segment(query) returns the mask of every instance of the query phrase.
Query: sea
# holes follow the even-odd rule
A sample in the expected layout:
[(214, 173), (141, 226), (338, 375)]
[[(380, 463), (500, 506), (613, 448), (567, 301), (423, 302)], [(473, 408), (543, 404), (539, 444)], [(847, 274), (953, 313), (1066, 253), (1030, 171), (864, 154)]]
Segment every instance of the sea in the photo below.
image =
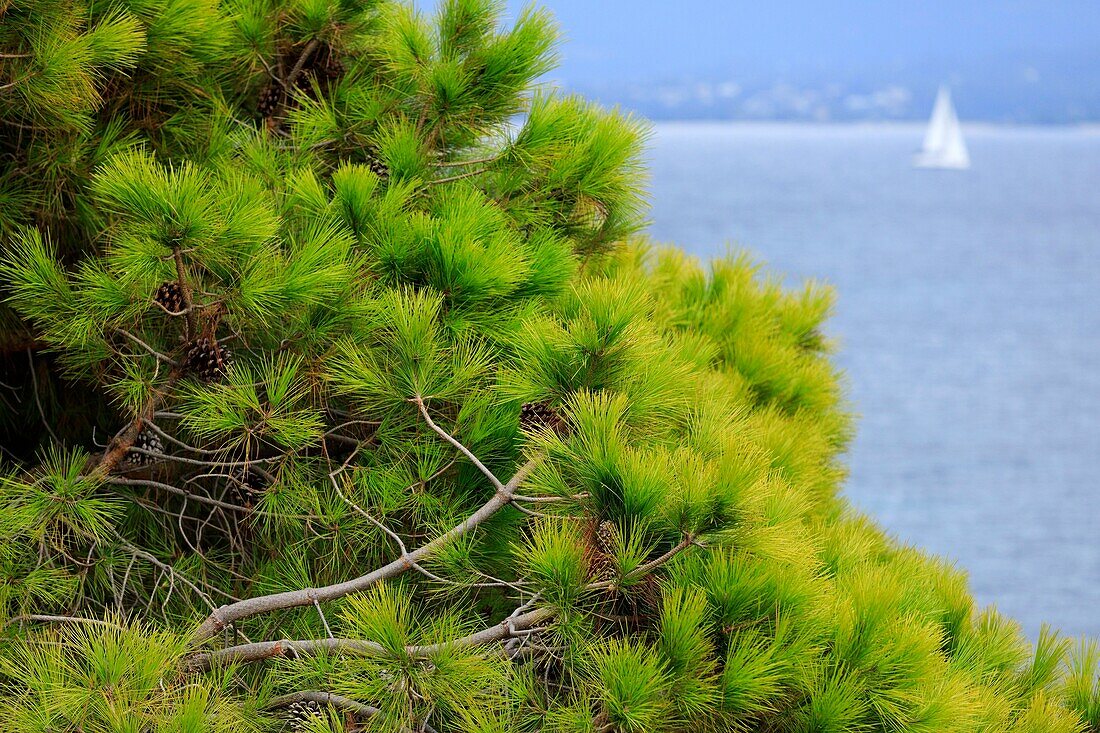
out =
[(1045, 622), (1069, 635), (1100, 636), (1100, 131), (1093, 128), (963, 126), (973, 165), (969, 171), (914, 170), (910, 162), (924, 135), (920, 125), (821, 125), (724, 123), (666, 123), (657, 125), (649, 145), (652, 238), (705, 258), (743, 248), (792, 283), (812, 278), (835, 286), (839, 298), (828, 332), (836, 341), (859, 431), (846, 458), (850, 470), (845, 495), (898, 539), (946, 557), (967, 571), (976, 600), (1016, 619), (1031, 639)]

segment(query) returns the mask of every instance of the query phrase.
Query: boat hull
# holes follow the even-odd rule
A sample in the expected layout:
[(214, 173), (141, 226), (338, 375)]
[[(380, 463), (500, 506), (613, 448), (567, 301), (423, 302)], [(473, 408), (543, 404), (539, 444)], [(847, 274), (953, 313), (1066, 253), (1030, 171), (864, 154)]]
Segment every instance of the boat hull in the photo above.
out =
[(946, 158), (940, 155), (921, 153), (917, 153), (913, 158), (913, 166), (917, 168), (955, 170), (965, 170), (970, 168), (970, 162), (969, 158)]

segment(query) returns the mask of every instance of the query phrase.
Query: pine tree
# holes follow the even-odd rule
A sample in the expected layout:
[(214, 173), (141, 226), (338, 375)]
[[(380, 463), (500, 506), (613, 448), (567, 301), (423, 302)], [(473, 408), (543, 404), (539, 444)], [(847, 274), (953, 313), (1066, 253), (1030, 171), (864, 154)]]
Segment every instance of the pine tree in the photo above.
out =
[(528, 10), (506, 28), (494, 0), (445, 0), (432, 17), (390, 0), (179, 0), (117, 3), (14, 0), (0, 6), (0, 285), (3, 294), (0, 501), (0, 719), (15, 733), (190, 731), (1047, 731), (1100, 730), (1099, 654), (1093, 641), (1074, 645), (1047, 629), (1032, 646), (1012, 621), (975, 606), (960, 570), (890, 539), (838, 495), (852, 422), (823, 328), (833, 294), (816, 284), (788, 292), (737, 253), (706, 265), (638, 238), (644, 215), (643, 122), (563, 95), (537, 82), (554, 65), (555, 26), (543, 11)]

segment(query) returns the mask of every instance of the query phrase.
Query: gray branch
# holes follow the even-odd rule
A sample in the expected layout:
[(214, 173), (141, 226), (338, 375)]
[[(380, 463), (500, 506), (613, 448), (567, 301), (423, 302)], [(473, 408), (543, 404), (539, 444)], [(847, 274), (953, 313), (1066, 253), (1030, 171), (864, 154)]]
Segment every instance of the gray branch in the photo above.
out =
[[(325, 638), (320, 639), (268, 641), (237, 645), (216, 651), (192, 655), (187, 661), (188, 669), (198, 671), (209, 669), (217, 664), (246, 663), (262, 661), (275, 658), (293, 658), (330, 653), (356, 656), (385, 657), (394, 656), (390, 649), (374, 641), (342, 638)], [(444, 650), (478, 647), (511, 638), (518, 632), (526, 631), (552, 618), (556, 612), (553, 608), (543, 607), (518, 616), (510, 617), (499, 623), (477, 632), (454, 640), (434, 644), (408, 646), (403, 649), (403, 655), (413, 659), (427, 659)]]
[(411, 569), (455, 540), (465, 535), (491, 517), (511, 502), (513, 494), (534, 468), (538, 459), (532, 459), (519, 468), (510, 480), (504, 485), (484, 504), (462, 522), (431, 541), (385, 565), (357, 578), (320, 588), (310, 588), (255, 597), (219, 607), (198, 627), (192, 639), (194, 646), (213, 637), (236, 621), (257, 615), (285, 609), (313, 605), (314, 601), (321, 602), (337, 599), (367, 589), (381, 581), (395, 577)]
[(370, 717), (379, 713), (379, 709), (337, 694), (321, 691), (301, 691), (272, 698), (266, 707), (270, 709), (287, 707), (295, 703), (306, 702), (313, 702), (324, 705), (329, 705), (340, 710), (346, 711), (363, 718)]

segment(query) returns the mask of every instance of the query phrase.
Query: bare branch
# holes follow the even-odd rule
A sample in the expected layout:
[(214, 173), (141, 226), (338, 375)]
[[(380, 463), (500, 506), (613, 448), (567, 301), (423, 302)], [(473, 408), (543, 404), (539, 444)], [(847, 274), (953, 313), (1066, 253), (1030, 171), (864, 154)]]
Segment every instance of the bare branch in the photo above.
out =
[[(375, 641), (341, 638), (267, 641), (238, 645), (220, 650), (192, 655), (186, 663), (190, 669), (205, 670), (217, 663), (250, 663), (275, 658), (306, 656), (328, 653), (378, 657), (392, 656), (392, 651)], [(529, 607), (539, 598), (538, 594), (500, 623), (459, 639), (435, 644), (406, 646), (402, 651), (404, 655), (413, 659), (424, 659), (446, 649), (477, 647), (503, 640), (523, 636), (557, 614), (557, 609), (545, 607), (521, 613), (523, 609)], [(647, 574), (665, 564), (685, 549), (697, 544), (691, 536), (686, 536), (683, 540), (661, 556), (636, 568), (627, 575), (630, 580)], [(588, 583), (586, 590), (596, 590), (614, 587), (615, 581)]]
[(360, 717), (370, 717), (379, 713), (379, 709), (334, 693), (319, 691), (301, 691), (272, 698), (266, 706), (270, 709), (287, 707), (296, 703), (305, 702), (313, 702), (324, 705), (329, 705), (333, 707)]
[(186, 336), (188, 341), (192, 341), (196, 337), (198, 329), (198, 321), (193, 307), (194, 299), (193, 290), (187, 277), (180, 247), (173, 247), (173, 257), (177, 274), (177, 281), (183, 296), (184, 308), (181, 312), (186, 314)]
[(54, 442), (60, 444), (61, 442), (46, 417), (39, 392), (36, 373), (37, 369), (33, 357), (32, 349), (28, 347), (26, 351), (28, 359), (29, 369), (32, 382), (32, 386), (38, 411), (43, 424)]
[(448, 161), (438, 161), (431, 163), (432, 167), (442, 168), (455, 167), (459, 167), (471, 165), (480, 165), (489, 164), (497, 161), (503, 157), (505, 153), (503, 151), (494, 155), (476, 159)]
[[(147, 561), (165, 572), (173, 579), (178, 578), (186, 585), (202, 598), (212, 609), (216, 606), (210, 596), (192, 581), (181, 574), (173, 567), (162, 562), (153, 555), (136, 547), (120, 537), (117, 537), (120, 544), (131, 554)], [(229, 595), (220, 591), (224, 595)]]
[[(188, 444), (169, 434), (153, 422), (147, 422), (144, 427), (156, 433), (162, 438), (173, 444), (192, 452), (202, 455), (224, 455), (227, 451), (226, 449), (214, 450), (202, 449)], [(163, 416), (163, 413), (158, 412), (155, 416)]]
[[(329, 653), (376, 657), (391, 657), (393, 652), (375, 641), (341, 638), (266, 641), (234, 646), (212, 652), (195, 654), (187, 662), (188, 668), (197, 671), (208, 669), (217, 664), (257, 662), (275, 658), (293, 658)], [(475, 648), (511, 638), (538, 626), (556, 615), (556, 610), (547, 607), (534, 610), (518, 616), (511, 616), (499, 623), (463, 637), (449, 641), (426, 645), (411, 645), (400, 651), (408, 659), (427, 659), (444, 650)]]
[[(642, 577), (668, 562), (677, 555), (689, 547), (697, 544), (692, 536), (688, 535), (682, 541), (660, 556), (635, 568), (624, 576), (623, 580), (632, 580)], [(605, 589), (616, 587), (619, 581), (612, 580), (587, 584), (586, 589), (591, 590)]]
[(412, 400), (418, 407), (429, 427), (456, 448), (472, 462), (490, 481), (497, 490), (501, 491), (505, 488), (496, 476), (467, 448), (463, 444), (441, 428), (432, 420), (421, 397), (417, 396)]
[(195, 306), (190, 306), (180, 310), (181, 311), (174, 311), (170, 310), (161, 303), (155, 299), (151, 302), (161, 309), (166, 314), (173, 317), (177, 316), (186, 315), (192, 312)]
[[(201, 494), (195, 494), (168, 483), (146, 479), (134, 479), (112, 478), (106, 481), (110, 484), (120, 486), (144, 486), (148, 489), (159, 489), (178, 496), (183, 496), (186, 500), (217, 507), (230, 512), (239, 512), (243, 514), (272, 514), (268, 512), (264, 512), (245, 506), (223, 502)], [(282, 514), (273, 516), (287, 516)]]
[(117, 332), (122, 334), (141, 347), (160, 361), (174, 367), (178, 367), (178, 363), (166, 355), (161, 353), (141, 339), (124, 329), (117, 329)]
[(192, 644), (198, 644), (211, 638), (231, 624), (241, 619), (278, 610), (312, 605), (314, 601), (327, 601), (365, 590), (381, 581), (403, 574), (453, 541), (465, 535), (510, 503), (512, 495), (534, 468), (538, 459), (532, 459), (519, 468), (507, 484), (502, 486), (489, 500), (459, 524), (413, 551), (360, 577), (320, 588), (310, 588), (255, 597), (217, 608), (199, 627), (192, 638)]
[[(401, 537), (382, 522), (374, 517), (342, 492), (337, 477), (345, 471), (358, 452), (360, 447), (356, 447), (339, 468), (331, 471), (328, 475), (337, 494), (358, 513), (386, 534), (397, 543), (402, 556), (408, 556), (408, 550)], [(326, 460), (328, 455), (326, 450)]]
[(129, 451), (154, 457), (160, 460), (205, 467), (206, 468), (252, 468), (257, 464), (272, 463), (283, 459), (283, 456), (274, 456), (266, 458), (258, 458), (236, 461), (209, 461), (168, 454), (139, 448), (131, 447)]
[(588, 494), (580, 494), (568, 497), (560, 496), (528, 496), (516, 494), (513, 498), (515, 502), (534, 503), (552, 503), (568, 501), (575, 501), (586, 497)]
[(488, 172), (489, 168), (481, 168), (450, 176), (427, 181), (427, 185), (440, 185), (481, 175)]
[(115, 623), (100, 619), (71, 616), (36, 614), (24, 614), (9, 618), (2, 624), (5, 626), (16, 623), (29, 622), (52, 623), (81, 623), (102, 626), (113, 629), (122, 629), (123, 627)]
[(320, 42), (316, 37), (310, 40), (288, 76), (284, 84), (285, 92), (288, 94), (292, 92), (295, 84), (303, 69), (305, 64), (318, 46)]
[(4, 85), (0, 85), (0, 91), (5, 91), (16, 86), (21, 83), (31, 78), (36, 74), (33, 73), (28, 73), (22, 77)]

